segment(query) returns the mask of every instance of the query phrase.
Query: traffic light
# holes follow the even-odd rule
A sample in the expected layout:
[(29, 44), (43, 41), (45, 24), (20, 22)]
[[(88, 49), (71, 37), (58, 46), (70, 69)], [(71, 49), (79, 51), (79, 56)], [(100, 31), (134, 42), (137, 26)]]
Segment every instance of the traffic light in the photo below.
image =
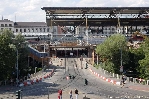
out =
[(17, 90), (19, 91), (16, 91), (16, 94), (17, 98), (15, 99), (21, 99), (21, 90)]

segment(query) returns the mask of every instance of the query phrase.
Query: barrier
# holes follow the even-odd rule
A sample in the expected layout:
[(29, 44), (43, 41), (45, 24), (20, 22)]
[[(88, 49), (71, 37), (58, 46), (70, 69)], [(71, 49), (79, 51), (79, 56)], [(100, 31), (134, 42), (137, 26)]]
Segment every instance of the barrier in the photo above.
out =
[[(141, 78), (126, 77), (128, 78), (126, 78), (128, 82), (136, 83), (145, 85), (149, 85), (149, 80), (139, 79)], [(121, 79), (121, 75), (109, 72), (105, 70), (100, 67), (99, 68), (98, 70), (100, 70), (100, 72), (105, 73), (103, 74), (109, 75), (115, 78), (120, 79)], [(105, 78), (104, 78), (99, 74), (98, 74), (95, 72), (90, 68), (89, 67), (89, 71), (95, 75), (96, 76), (97, 76), (102, 79), (105, 80)], [(120, 85), (120, 84), (119, 80), (116, 84), (115, 81), (110, 80), (112, 81), (110, 82), (118, 85)], [(78, 60), (77, 62), (80, 63), (78, 61), (81, 61), (78, 59)], [(91, 65), (92, 68), (92, 64), (87, 64), (90, 65)], [(84, 60), (85, 60), (85, 59), (84, 58)]]
[(19, 87), (31, 85), (41, 82), (45, 79), (51, 76), (51, 74), (52, 76), (54, 72), (54, 68), (50, 73), (47, 74), (47, 73), (43, 75), (40, 77), (35, 76), (37, 77), (30, 80), (24, 81), (23, 83), (19, 84)]
[(102, 76), (99, 74), (95, 72), (90, 68), (89, 67), (90, 72), (91, 72), (96, 76), (108, 82), (116, 85), (120, 85), (120, 82), (119, 81), (115, 81), (107, 78), (103, 76)]

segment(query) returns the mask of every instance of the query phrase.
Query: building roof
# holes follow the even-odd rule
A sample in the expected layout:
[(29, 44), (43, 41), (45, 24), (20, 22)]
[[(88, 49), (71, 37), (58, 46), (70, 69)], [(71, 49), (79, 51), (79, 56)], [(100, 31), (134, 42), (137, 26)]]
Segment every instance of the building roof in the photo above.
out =
[(42, 10), (45, 10), (46, 14), (46, 21), (48, 26), (58, 26), (56, 25), (65, 26), (102, 26), (117, 26), (119, 21), (121, 26), (129, 26), (136, 25), (134, 26), (144, 25), (142, 26), (148, 25), (149, 20), (148, 16), (149, 12), (149, 7), (43, 7)]
[(112, 11), (116, 12), (117, 13), (121, 12), (119, 13), (124, 14), (138, 14), (143, 11), (149, 11), (149, 7), (44, 7), (40, 9), (47, 11), (45, 12), (50, 12), (51, 14), (51, 12), (55, 14), (80, 14), (84, 13), (89, 14), (108, 14)]
[(16, 22), (15, 21), (14, 26), (18, 26), (29, 27), (33, 27), (38, 26), (36, 27), (41, 26), (46, 26), (48, 25), (44, 22)]
[(14, 22), (7, 19), (2, 19), (4, 20), (0, 20), (0, 22)]

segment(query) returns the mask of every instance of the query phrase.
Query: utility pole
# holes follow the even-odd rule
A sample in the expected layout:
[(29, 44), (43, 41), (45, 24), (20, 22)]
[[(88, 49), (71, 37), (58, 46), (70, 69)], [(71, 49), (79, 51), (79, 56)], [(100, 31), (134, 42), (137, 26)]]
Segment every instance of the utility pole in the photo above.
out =
[(18, 85), (18, 49), (16, 50), (17, 52), (17, 65), (16, 63), (17, 67), (16, 65), (17, 73), (17, 87)]
[(98, 53), (97, 56), (97, 66), (98, 64), (98, 59), (99, 61), (98, 57)]
[(120, 72), (123, 72), (123, 65), (122, 61), (123, 63), (122, 52), (122, 46), (121, 49), (121, 53), (120, 51), (121, 55), (120, 60), (121, 58), (120, 64), (121, 64), (120, 68)]
[(42, 70), (43, 68), (43, 56), (42, 58)]
[(86, 15), (86, 29), (87, 41), (87, 46), (88, 44), (88, 31), (87, 20), (88, 17)]
[(50, 99), (49, 96), (49, 89), (50, 85), (48, 88), (48, 99)]
[(66, 72), (66, 47), (65, 49), (65, 74)]

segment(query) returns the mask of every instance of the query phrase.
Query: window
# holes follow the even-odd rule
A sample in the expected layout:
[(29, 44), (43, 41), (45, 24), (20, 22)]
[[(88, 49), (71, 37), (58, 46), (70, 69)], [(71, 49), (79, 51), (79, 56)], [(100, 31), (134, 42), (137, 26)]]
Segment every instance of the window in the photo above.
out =
[(24, 32), (26, 32), (26, 29), (24, 29)]
[(22, 32), (22, 29), (20, 29), (20, 32)]
[(12, 27), (12, 24), (9, 24), (9, 27)]
[(36, 28), (37, 33), (38, 32), (38, 28)]
[(49, 28), (47, 28), (47, 32), (49, 32)]
[(4, 24), (1, 24), (1, 27), (4, 27)]
[(18, 29), (16, 29), (16, 32), (18, 32)]
[(7, 27), (7, 24), (5, 24), (5, 27)]

